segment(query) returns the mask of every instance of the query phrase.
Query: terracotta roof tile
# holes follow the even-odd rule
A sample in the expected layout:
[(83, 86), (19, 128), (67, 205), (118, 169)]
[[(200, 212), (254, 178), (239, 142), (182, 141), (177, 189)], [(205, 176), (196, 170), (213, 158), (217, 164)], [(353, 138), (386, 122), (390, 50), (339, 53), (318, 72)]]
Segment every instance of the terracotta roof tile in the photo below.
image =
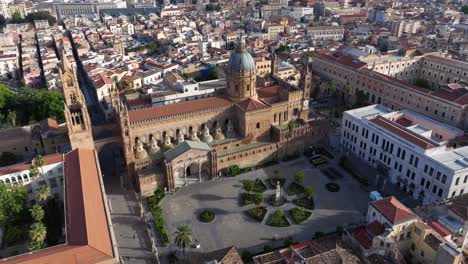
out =
[(220, 97), (211, 97), (207, 98), (190, 101), (167, 105), (155, 107), (140, 109), (132, 111), (129, 111), (129, 122), (136, 122), (178, 114), (198, 111), (212, 108), (216, 108), (227, 107), (233, 104), (230, 100)]
[(423, 138), (423, 137), (416, 134), (414, 134), (409, 131), (402, 129), (404, 128), (399, 126), (395, 123), (393, 123), (385, 119), (380, 116), (378, 116), (374, 118), (369, 120), (371, 122), (379, 126), (392, 133), (397, 135), (406, 140), (424, 149), (429, 149), (435, 147), (436, 147), (436, 145), (427, 139)]
[(253, 99), (249, 98), (245, 100), (238, 103), (237, 104), (240, 108), (247, 112), (250, 111), (258, 110), (263, 108), (267, 108), (268, 106), (265, 104)]
[(412, 219), (416, 217), (414, 213), (408, 208), (401, 203), (398, 199), (393, 196), (391, 196), (383, 199), (371, 202), (371, 205), (374, 207), (383, 215), (393, 224), (397, 224)]

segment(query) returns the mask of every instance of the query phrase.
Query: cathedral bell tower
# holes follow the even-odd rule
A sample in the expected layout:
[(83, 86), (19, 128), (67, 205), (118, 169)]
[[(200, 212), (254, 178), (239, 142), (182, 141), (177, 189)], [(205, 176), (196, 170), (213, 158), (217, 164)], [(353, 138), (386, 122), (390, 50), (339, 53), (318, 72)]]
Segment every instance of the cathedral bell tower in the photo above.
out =
[(303, 92), (302, 99), (301, 109), (299, 117), (307, 119), (309, 111), (309, 104), (310, 96), (312, 88), (312, 77), (311, 62), (311, 58), (307, 56), (303, 56), (303, 66), (299, 83), (299, 87), (301, 88)]
[(79, 87), (75, 73), (71, 66), (70, 66), (65, 53), (61, 55), (63, 64), (61, 69), (59, 71), (63, 87), (63, 91), (65, 102), (64, 110), (67, 126), (68, 134), (72, 149), (79, 148), (77, 147), (88, 149), (94, 149), (94, 143), (92, 133), (91, 121), (87, 109), (85, 99)]
[(248, 53), (245, 46), (245, 42), (242, 36), (239, 39), (235, 52), (231, 56), (228, 63), (227, 68), (226, 76), (227, 80), (227, 90), (229, 97), (235, 101), (240, 101), (246, 98), (257, 98), (256, 83), (256, 67), (255, 62), (249, 52)]

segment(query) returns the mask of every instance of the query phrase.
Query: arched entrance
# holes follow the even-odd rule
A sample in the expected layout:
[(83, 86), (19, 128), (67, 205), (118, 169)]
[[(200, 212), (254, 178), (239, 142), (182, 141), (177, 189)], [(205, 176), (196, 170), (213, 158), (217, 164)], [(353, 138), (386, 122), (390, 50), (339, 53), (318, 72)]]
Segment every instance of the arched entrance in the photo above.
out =
[(201, 181), (207, 181), (212, 179), (211, 171), (210, 168), (209, 163), (210, 162), (206, 161), (201, 165), (200, 173)]

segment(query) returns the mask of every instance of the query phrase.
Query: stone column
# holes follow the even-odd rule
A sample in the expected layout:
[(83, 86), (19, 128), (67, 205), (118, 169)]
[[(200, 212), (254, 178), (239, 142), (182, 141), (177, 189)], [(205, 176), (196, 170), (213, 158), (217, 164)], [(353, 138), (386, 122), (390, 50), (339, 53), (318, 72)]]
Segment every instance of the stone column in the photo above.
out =
[(198, 165), (200, 165), (198, 167), (199, 171), (198, 169), (199, 178), (199, 182), (202, 182), (201, 175), (201, 167), (202, 165), (199, 161)]

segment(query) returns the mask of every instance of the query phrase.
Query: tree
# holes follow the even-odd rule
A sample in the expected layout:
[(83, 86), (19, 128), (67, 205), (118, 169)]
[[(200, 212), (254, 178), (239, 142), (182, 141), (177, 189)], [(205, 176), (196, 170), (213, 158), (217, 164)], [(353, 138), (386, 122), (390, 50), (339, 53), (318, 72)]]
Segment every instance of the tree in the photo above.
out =
[(330, 83), (329, 89), (332, 95), (336, 95), (335, 94), (337, 90), (337, 85), (335, 80), (332, 80)]
[(13, 222), (22, 211), (24, 210), (27, 199), (27, 191), (25, 187), (20, 185), (14, 185), (0, 184), (0, 225), (5, 225), (5, 224)]
[(8, 113), (8, 117), (7, 117), (10, 122), (11, 122), (13, 126), (16, 126), (16, 113), (15, 111), (11, 111)]
[(286, 45), (281, 45), (274, 51), (277, 53), (285, 52), (289, 51), (289, 47)]
[(43, 176), (43, 166), (45, 165), (45, 161), (42, 156), (42, 154), (41, 156), (40, 154), (36, 156), (33, 161), (35, 166), (37, 166), (40, 171), (42, 176)]
[(185, 249), (191, 245), (192, 241), (192, 231), (190, 226), (186, 224), (183, 224), (177, 228), (175, 240), (175, 244), (184, 251), (183, 252), (183, 253), (185, 261), (186, 263), (186, 256)]
[(463, 7), (462, 5), (461, 12), (462, 12), (466, 15), (468, 15), (468, 5), (464, 5)]
[(244, 180), (243, 182), (243, 186), (244, 190), (248, 192), (249, 193), (253, 190), (255, 183), (253, 181), (249, 180)]
[(418, 79), (415, 81), (415, 85), (423, 88), (428, 88), (429, 90), (430, 86), (430, 85), (428, 81), (424, 79)]
[(6, 20), (4, 16), (2, 15), (0, 15), (0, 28), (3, 28), (6, 24)]
[(36, 196), (38, 200), (42, 202), (47, 201), (50, 195), (50, 190), (48, 186), (46, 185), (42, 185), (44, 186), (40, 186), (36, 191)]
[(299, 184), (303, 184), (305, 177), (304, 173), (302, 172), (297, 172), (295, 175), (295, 182)]
[(20, 13), (19, 12), (15, 12), (12, 15), (12, 17), (11, 21), (13, 24), (24, 23), (25, 21), (22, 17)]
[(35, 222), (37, 223), (33, 223), (30, 228), (30, 237), (31, 241), (38, 242), (42, 242), (45, 240), (47, 232), (45, 225), (41, 222)]
[(158, 50), (159, 46), (157, 42), (155, 41), (150, 41), (149, 43), (148, 41), (147, 48), (149, 49), (151, 54), (159, 53), (158, 52)]
[(313, 191), (312, 187), (308, 186), (307, 186), (304, 191), (305, 191), (305, 194), (308, 199), (312, 198), (313, 192)]
[(41, 222), (44, 217), (45, 212), (44, 211), (41, 205), (37, 204), (34, 204), (29, 210), (30, 213), (32, 217), (35, 221), (36, 222)]
[(273, 247), (270, 245), (268, 244), (264, 246), (264, 253), (268, 253), (273, 251)]
[(24, 20), (28, 22), (32, 23), (36, 20), (44, 20), (44, 19), (48, 20), (49, 25), (51, 26), (55, 24), (56, 22), (56, 18), (51, 15), (48, 12), (42, 11), (39, 12), (31, 13), (26, 16)]
[(15, 154), (10, 152), (3, 152), (0, 156), (0, 166), (6, 166), (16, 164), (17, 160), (17, 158)]
[(46, 247), (46, 245), (44, 241), (31, 241), (31, 243), (29, 249), (31, 251), (33, 251), (41, 249)]
[(290, 140), (290, 139), (292, 136), (292, 132), (296, 126), (295, 120), (290, 120), (287, 124), (288, 130), (288, 134), (286, 135), (287, 139), (286, 150), (285, 156), (287, 156), (288, 151), (288, 147)]

